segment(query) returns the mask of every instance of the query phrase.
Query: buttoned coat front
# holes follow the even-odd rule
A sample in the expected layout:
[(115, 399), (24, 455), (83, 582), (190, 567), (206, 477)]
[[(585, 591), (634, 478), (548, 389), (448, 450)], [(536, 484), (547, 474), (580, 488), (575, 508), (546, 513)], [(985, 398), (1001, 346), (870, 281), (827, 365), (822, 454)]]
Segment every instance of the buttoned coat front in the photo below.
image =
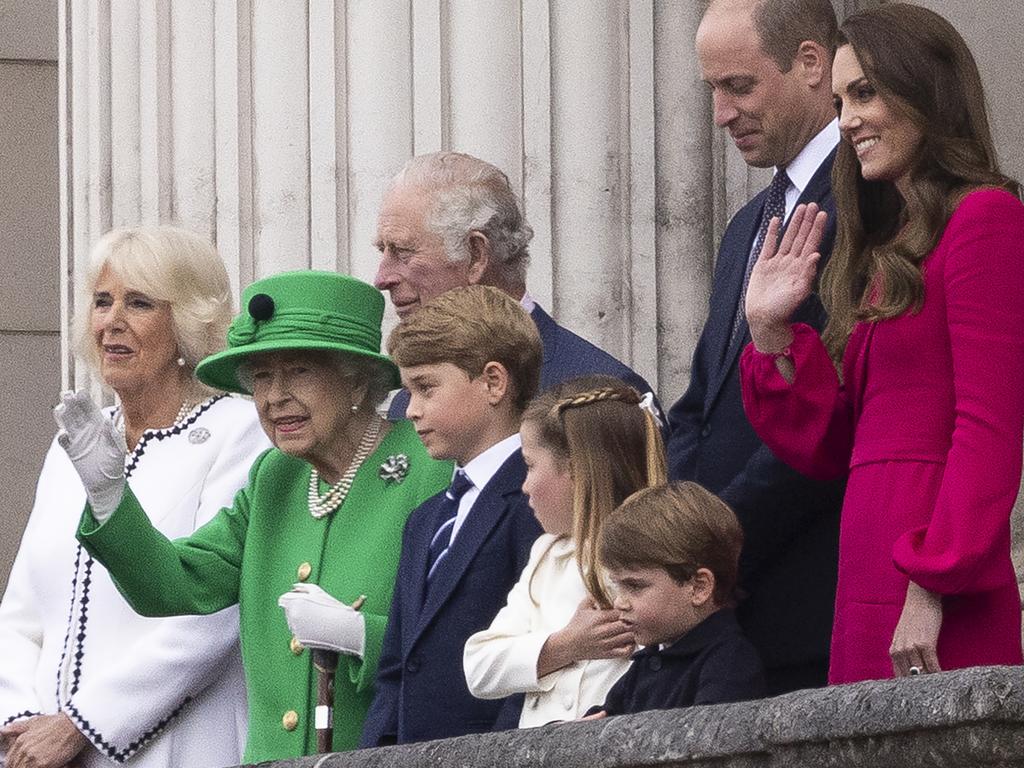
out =
[[(311, 465), (272, 448), (254, 463), (247, 486), (237, 494), (233, 504), (188, 538), (172, 542), (151, 528), (138, 501), (129, 493), (108, 521), (98, 528), (87, 508), (78, 536), (86, 548), (109, 568), (121, 590), (135, 609), (146, 615), (208, 613), (238, 603), (241, 611), (241, 641), (250, 709), (246, 762), (286, 759), (313, 753), (317, 742), (313, 718), (317, 682), (309, 651), (295, 646), (277, 598), (299, 580), (314, 583), (347, 604), (365, 594), (365, 658), (343, 656), (335, 677), (333, 750), (354, 748), (371, 698), (380, 648), (389, 609), (404, 523), (411, 509), (448, 483), (452, 465), (430, 459), (408, 421), (396, 424), (356, 473), (349, 495), (337, 511), (318, 520), (310, 515), (307, 496)], [(402, 453), (408, 458), (409, 473), (401, 482), (381, 476), (381, 464)]]

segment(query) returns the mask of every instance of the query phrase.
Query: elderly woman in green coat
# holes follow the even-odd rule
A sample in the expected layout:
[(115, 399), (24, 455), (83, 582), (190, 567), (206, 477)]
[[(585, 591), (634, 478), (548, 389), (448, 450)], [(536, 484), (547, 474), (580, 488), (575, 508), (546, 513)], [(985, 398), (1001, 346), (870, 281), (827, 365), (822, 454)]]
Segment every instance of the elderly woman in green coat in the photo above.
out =
[(246, 762), (296, 757), (316, 751), (317, 676), (308, 647), (333, 649), (342, 655), (334, 678), (333, 750), (355, 748), (369, 703), (392, 593), (405, 519), (418, 504), (444, 487), (451, 478), (451, 465), (430, 459), (409, 422), (387, 423), (375, 408), (398, 379), (395, 365), (379, 352), (383, 298), (375, 288), (342, 274), (296, 271), (255, 282), (242, 294), (243, 311), (230, 326), (227, 349), (200, 362), (195, 375), (210, 387), (252, 394), (263, 428), (275, 446), (258, 458), (235, 502), (188, 538), (170, 541), (155, 530), (124, 480), (124, 442), (84, 393), (66, 395), (55, 411), (64, 433), (60, 439), (83, 480), (89, 498), (78, 537), (89, 552), (106, 565), (122, 593), (140, 614), (154, 616), (214, 612), (239, 603), (241, 643), (250, 710)]

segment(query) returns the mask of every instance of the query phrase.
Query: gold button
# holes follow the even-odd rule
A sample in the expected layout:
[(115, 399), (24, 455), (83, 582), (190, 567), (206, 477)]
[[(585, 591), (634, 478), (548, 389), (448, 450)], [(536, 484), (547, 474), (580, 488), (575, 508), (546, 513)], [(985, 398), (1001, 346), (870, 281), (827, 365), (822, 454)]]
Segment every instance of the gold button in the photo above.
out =
[(304, 562), (298, 566), (297, 573), (298, 579), (303, 582), (307, 580), (311, 574), (312, 570), (312, 566), (308, 562)]
[(292, 637), (290, 641), (289, 645), (291, 652), (295, 655), (300, 655), (304, 651), (304, 647), (300, 641), (296, 637)]
[(293, 710), (289, 710), (283, 715), (282, 720), (283, 728), (287, 731), (294, 731), (298, 725), (299, 719), (298, 713)]

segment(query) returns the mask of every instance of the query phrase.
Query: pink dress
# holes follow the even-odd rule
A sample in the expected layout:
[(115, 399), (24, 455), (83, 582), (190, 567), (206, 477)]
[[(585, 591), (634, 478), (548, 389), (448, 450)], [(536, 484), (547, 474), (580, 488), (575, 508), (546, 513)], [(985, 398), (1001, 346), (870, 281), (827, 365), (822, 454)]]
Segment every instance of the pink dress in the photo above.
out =
[(817, 334), (806, 325), (795, 325), (790, 351), (796, 370), (794, 384), (786, 384), (772, 357), (747, 346), (740, 361), (745, 411), (758, 434), (779, 458), (806, 475), (823, 479), (849, 474), (841, 521), (839, 576), (831, 650), (830, 681), (835, 684), (893, 676), (888, 650), (903, 606), (908, 579), (943, 596), (943, 618), (937, 653), (943, 670), (978, 665), (1021, 663), (1021, 608), (1010, 553), (1010, 513), (1020, 484), (1024, 433), (1024, 204), (1004, 191), (985, 189), (967, 195), (953, 214), (937, 246), (924, 262), (924, 302), (920, 311), (884, 321), (856, 325), (843, 360), (843, 386)]

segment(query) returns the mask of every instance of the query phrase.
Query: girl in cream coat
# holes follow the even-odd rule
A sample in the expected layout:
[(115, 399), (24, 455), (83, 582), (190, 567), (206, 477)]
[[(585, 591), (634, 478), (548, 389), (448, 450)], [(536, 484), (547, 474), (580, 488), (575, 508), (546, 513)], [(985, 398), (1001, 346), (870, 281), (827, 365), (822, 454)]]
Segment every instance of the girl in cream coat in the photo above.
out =
[(481, 698), (499, 698), (518, 693), (527, 694), (518, 726), (532, 727), (555, 721), (576, 719), (604, 699), (607, 692), (628, 667), (635, 642), (629, 628), (618, 619), (596, 560), (596, 544), (603, 518), (632, 492), (666, 481), (661, 435), (650, 413), (638, 407), (641, 399), (636, 391), (611, 377), (591, 376), (569, 381), (537, 398), (526, 411), (522, 428), (523, 454), (529, 471), (523, 489), (545, 532), (534, 545), (526, 568), (490, 627), (469, 637), (464, 652), (464, 667), (470, 692)]

